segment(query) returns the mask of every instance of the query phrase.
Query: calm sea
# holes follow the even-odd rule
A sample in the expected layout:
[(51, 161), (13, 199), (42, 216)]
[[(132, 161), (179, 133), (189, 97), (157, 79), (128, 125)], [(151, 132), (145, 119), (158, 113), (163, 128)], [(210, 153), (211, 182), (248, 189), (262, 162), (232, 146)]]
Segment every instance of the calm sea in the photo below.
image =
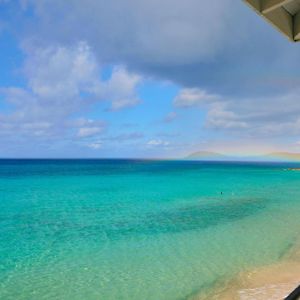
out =
[(217, 163), (182, 161), (100, 160), (0, 160), (0, 300), (41, 300), (48, 299), (67, 300), (103, 300), (166, 300), (187, 299), (192, 295), (212, 289), (219, 283), (244, 270), (276, 262), (296, 243), (300, 234), (300, 172), (287, 170), (292, 164), (248, 163)]

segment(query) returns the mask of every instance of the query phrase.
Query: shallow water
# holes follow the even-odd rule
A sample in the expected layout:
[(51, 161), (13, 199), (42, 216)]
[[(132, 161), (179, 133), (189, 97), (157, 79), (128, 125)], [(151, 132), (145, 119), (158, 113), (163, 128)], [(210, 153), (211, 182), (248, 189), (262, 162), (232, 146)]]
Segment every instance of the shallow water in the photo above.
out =
[(285, 164), (239, 163), (207, 163), (183, 161), (82, 160), (7, 160), (0, 162), (0, 299), (63, 299), (109, 299), (154, 299), (185, 299), (212, 290), (221, 283), (241, 272), (280, 261), (296, 242), (300, 232), (300, 172), (285, 170), (298, 165)]

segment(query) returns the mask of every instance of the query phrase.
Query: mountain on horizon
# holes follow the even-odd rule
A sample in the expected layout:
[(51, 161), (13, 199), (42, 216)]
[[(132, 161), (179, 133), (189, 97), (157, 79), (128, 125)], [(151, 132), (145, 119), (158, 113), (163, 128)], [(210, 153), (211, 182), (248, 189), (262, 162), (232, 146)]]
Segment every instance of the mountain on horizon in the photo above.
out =
[(265, 157), (274, 158), (276, 158), (281, 161), (300, 161), (300, 153), (281, 152), (274, 152), (272, 153), (266, 154)]
[(232, 156), (211, 151), (200, 151), (192, 153), (185, 157), (185, 159), (190, 160), (216, 161), (260, 161), (291, 162), (300, 162), (300, 153), (280, 152), (273, 152), (265, 154), (259, 155), (248, 156), (242, 155), (234, 155)]

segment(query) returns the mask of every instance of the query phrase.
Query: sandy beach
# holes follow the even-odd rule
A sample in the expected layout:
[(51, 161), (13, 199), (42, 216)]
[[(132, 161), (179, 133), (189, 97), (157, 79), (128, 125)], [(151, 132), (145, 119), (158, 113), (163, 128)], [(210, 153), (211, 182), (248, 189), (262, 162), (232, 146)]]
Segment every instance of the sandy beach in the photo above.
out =
[(283, 299), (289, 295), (300, 283), (300, 246), (295, 247), (285, 256), (281, 262), (271, 265), (262, 267), (246, 272), (240, 274), (235, 278), (214, 291), (214, 293), (207, 295), (198, 295), (191, 300), (269, 300), (276, 300)]

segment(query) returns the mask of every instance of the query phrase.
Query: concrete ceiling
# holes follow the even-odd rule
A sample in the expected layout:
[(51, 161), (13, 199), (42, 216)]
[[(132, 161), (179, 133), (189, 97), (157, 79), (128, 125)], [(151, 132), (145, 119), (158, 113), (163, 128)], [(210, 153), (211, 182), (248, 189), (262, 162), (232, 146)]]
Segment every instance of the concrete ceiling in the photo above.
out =
[(300, 41), (300, 0), (243, 0), (251, 7), (260, 15), (274, 26), (287, 37), (293, 42)]

